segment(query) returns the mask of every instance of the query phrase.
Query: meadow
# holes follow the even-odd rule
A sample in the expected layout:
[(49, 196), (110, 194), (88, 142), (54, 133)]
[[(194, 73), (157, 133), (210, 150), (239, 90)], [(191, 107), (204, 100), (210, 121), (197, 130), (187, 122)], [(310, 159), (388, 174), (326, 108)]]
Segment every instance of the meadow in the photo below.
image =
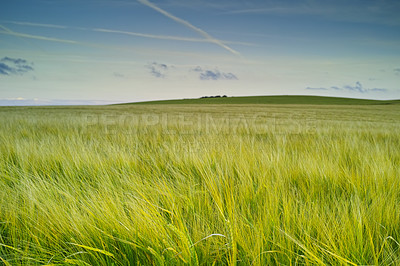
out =
[(372, 105), (244, 104), (161, 104), (59, 107), (0, 107), (0, 261), (5, 265), (399, 265), (400, 258), (400, 104)]

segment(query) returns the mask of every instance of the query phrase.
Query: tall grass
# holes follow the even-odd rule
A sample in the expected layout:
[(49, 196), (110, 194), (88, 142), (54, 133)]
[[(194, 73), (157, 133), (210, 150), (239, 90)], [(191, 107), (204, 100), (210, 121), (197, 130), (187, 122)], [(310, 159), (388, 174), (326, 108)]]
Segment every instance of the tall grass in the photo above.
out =
[(249, 105), (233, 106), (154, 106), (141, 106), (125, 106), (57, 108), (0, 108), (0, 261), (6, 265), (213, 265), (398, 265), (400, 257), (400, 106), (253, 106)]

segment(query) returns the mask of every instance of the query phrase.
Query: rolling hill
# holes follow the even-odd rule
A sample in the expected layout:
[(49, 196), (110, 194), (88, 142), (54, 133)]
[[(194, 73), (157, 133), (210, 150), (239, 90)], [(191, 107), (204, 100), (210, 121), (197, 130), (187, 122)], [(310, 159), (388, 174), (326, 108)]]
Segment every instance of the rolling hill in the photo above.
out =
[(150, 101), (143, 102), (125, 103), (126, 104), (302, 104), (325, 105), (377, 105), (400, 104), (400, 100), (371, 100), (367, 99), (345, 98), (335, 97), (313, 96), (281, 95), (283, 96), (257, 96), (235, 97), (202, 98), (168, 100)]

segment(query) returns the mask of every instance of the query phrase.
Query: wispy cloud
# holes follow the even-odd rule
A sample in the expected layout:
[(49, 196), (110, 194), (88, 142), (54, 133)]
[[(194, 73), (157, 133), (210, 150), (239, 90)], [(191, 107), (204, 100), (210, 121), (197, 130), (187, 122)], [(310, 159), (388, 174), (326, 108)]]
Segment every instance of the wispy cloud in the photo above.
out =
[(68, 40), (56, 38), (47, 37), (38, 35), (33, 35), (22, 33), (16, 32), (11, 30), (7, 28), (2, 25), (0, 25), (0, 29), (1, 28), (5, 31), (0, 31), (0, 34), (12, 35), (13, 36), (25, 38), (42, 40), (47, 41), (58, 42), (63, 43), (76, 44), (80, 44), (79, 42), (71, 40)]
[(13, 24), (26, 26), (43, 27), (51, 28), (66, 29), (70, 27), (59, 25), (50, 24), (36, 23), (29, 22), (11, 21), (6, 21), (7, 23), (11, 23)]
[(104, 45), (96, 43), (91, 43), (83, 42), (72, 40), (63, 39), (50, 37), (38, 35), (24, 34), (26, 33), (17, 32), (13, 31), (2, 25), (0, 25), (0, 26), (3, 30), (2, 32), (0, 29), (0, 34), (4, 34), (18, 37), (23, 38), (40, 40), (45, 41), (55, 42), (62, 43), (77, 45), (79, 45), (89, 47), (108, 49), (111, 49), (126, 50), (126, 49), (119, 47), (117, 48), (113, 46)]
[(190, 38), (175, 36), (158, 35), (148, 34), (133, 32), (114, 30), (97, 28), (99, 29), (93, 29), (93, 30), (98, 32), (113, 33), (127, 35), (138, 37), (150, 38), (155, 39), (174, 40), (178, 41), (197, 42), (208, 42), (207, 40), (195, 38)]
[(396, 68), (392, 71), (394, 71), (395, 75), (399, 75), (400, 77), (400, 68)]
[(358, 80), (355, 85), (345, 85), (341, 87), (336, 86), (332, 86), (328, 88), (322, 87), (308, 87), (305, 89), (310, 90), (328, 90), (345, 91), (349, 91), (361, 93), (378, 92), (386, 92), (387, 90), (388, 89), (378, 88), (365, 88)]
[(155, 62), (151, 63), (146, 66), (150, 71), (150, 74), (155, 77), (160, 78), (165, 78), (167, 74), (168, 70), (173, 66), (169, 66), (165, 64), (162, 64)]
[[(53, 42), (57, 42), (83, 46), (90, 47), (105, 49), (113, 50), (124, 51), (131, 53), (145, 53), (154, 56), (155, 52), (162, 55), (177, 56), (188, 56), (197, 57), (203, 59), (207, 57), (215, 59), (215, 55), (209, 55), (201, 53), (194, 53), (179, 51), (164, 50), (162, 49), (157, 50), (152, 49), (140, 48), (130, 49), (125, 47), (108, 45), (104, 45), (97, 43), (91, 43), (81, 42), (73, 40), (69, 40), (38, 35), (34, 35), (18, 32), (12, 31), (6, 27), (0, 24), (0, 34), (11, 35), (22, 39), (33, 39)], [(219, 56), (221, 60), (228, 60), (228, 58), (224, 56)], [(229, 61), (238, 60), (230, 56)], [(241, 56), (239, 62), (244, 62)]]
[(34, 63), (29, 62), (25, 59), (5, 57), (0, 60), (0, 75), (22, 75), (30, 71), (34, 71), (33, 64)]
[(113, 75), (114, 77), (119, 78), (123, 78), (126, 77), (122, 74), (118, 72), (114, 72)]
[(307, 12), (303, 9), (291, 7), (271, 7), (269, 8), (263, 8), (243, 9), (233, 10), (224, 12), (224, 14), (261, 14), (280, 13), (291, 14), (295, 13), (300, 14), (305, 14), (310, 12), (310, 10)]
[(257, 4), (247, 4), (232, 10), (226, 11), (222, 14), (246, 14), (250, 15), (255, 14), (268, 14), (291, 15), (317, 16), (336, 21), (362, 22), (390, 25), (400, 25), (400, 19), (397, 11), (400, 7), (399, 1), (375, 1), (365, 5), (363, 1), (359, 1), (354, 1), (293, 1), (289, 2), (285, 1), (264, 1), (261, 5), (261, 1)]
[(239, 55), (241, 54), (237, 51), (228, 46), (221, 41), (213, 37), (209, 34), (203, 30), (182, 19), (177, 17), (166, 11), (160, 8), (147, 0), (139, 0), (137, 1), (153, 9), (167, 17), (191, 29), (199, 34), (211, 42), (214, 43), (235, 55)]
[(229, 72), (229, 73), (222, 72), (216, 69), (217, 70), (204, 69), (199, 66), (191, 70), (199, 73), (199, 79), (202, 80), (236, 80), (238, 79), (236, 75), (234, 74)]
[[(192, 38), (176, 36), (164, 35), (158, 35), (141, 33), (125, 31), (113, 30), (109, 29), (95, 28), (97, 29), (93, 29), (93, 31), (109, 33), (113, 33), (127, 35), (138, 37), (167, 40), (181, 41), (190, 42), (214, 43), (215, 42), (208, 39)], [(224, 41), (223, 40), (224, 43), (231, 44), (236, 44), (248, 46), (255, 46), (255, 44), (250, 43), (246, 42)]]
[[(179, 36), (163, 35), (159, 35), (143, 33), (117, 30), (112, 29), (96, 28), (90, 29), (92, 28), (78, 27), (71, 27), (62, 25), (48, 24), (28, 22), (12, 21), (7, 21), (7, 23), (11, 23), (13, 24), (34, 27), (40, 27), (62, 29), (68, 29), (89, 31), (119, 34), (137, 37), (166, 40), (179, 41), (189, 42), (212, 43), (216, 42), (213, 40), (201, 38), (192, 38)], [(255, 44), (247, 42), (231, 41), (222, 40), (223, 43), (228, 44), (234, 44), (246, 46), (256, 46)], [(51, 38), (51, 41), (58, 40), (58, 41), (62, 39), (60, 39)], [(36, 35), (28, 35), (28, 38), (32, 38)], [(27, 33), (25, 35), (19, 37), (26, 37)], [(16, 36), (15, 31), (12, 35)], [(8, 32), (14, 32), (8, 29)], [(62, 40), (65, 41), (71, 41), (67, 40)], [(23, 34), (22, 32), (18, 34)]]
[(364, 88), (362, 84), (361, 83), (357, 81), (355, 85), (356, 86), (346, 85), (340, 88), (338, 87), (332, 87), (333, 89), (340, 90), (345, 90), (354, 91), (362, 93), (365, 93), (375, 91), (383, 92), (387, 91), (386, 89), (374, 88)]

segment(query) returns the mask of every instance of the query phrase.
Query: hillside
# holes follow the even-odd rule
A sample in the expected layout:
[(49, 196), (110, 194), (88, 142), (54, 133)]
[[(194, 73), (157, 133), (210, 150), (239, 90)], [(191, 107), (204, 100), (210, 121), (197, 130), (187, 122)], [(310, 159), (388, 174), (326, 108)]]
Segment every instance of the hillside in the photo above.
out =
[(400, 104), (400, 100), (372, 100), (364, 99), (346, 98), (334, 97), (312, 96), (282, 95), (284, 96), (258, 96), (236, 97), (205, 98), (187, 99), (166, 100), (141, 102), (127, 103), (125, 104), (304, 104), (327, 105), (379, 105), (396, 104)]

